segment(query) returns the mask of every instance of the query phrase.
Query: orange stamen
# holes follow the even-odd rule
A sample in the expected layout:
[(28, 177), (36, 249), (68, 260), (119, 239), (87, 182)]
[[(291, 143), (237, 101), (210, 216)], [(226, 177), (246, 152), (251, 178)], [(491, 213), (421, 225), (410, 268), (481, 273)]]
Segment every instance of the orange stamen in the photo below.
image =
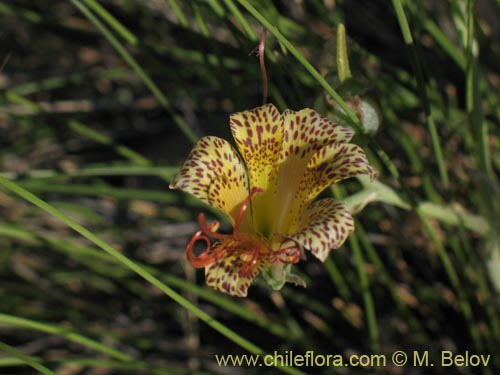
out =
[[(198, 214), (198, 219), (201, 229), (196, 232), (188, 243), (186, 250), (187, 259), (192, 266), (196, 268), (203, 268), (215, 262), (227, 254), (245, 249), (242, 255), (249, 255), (250, 258), (244, 256), (240, 259), (245, 263), (240, 272), (240, 277), (249, 273), (257, 263), (261, 249), (262, 241), (256, 240), (250, 236), (238, 233), (245, 213), (249, 206), (252, 198), (257, 193), (262, 193), (263, 189), (254, 186), (242, 204), (236, 220), (232, 234), (226, 234), (216, 233), (221, 223), (217, 220), (207, 224), (204, 213)], [(200, 255), (196, 256), (193, 253), (195, 243), (200, 240), (206, 242), (206, 248)], [(218, 240), (223, 243), (212, 250), (210, 238)]]
[[(262, 193), (263, 189), (254, 186), (242, 204), (234, 225), (234, 229), (232, 234), (222, 234), (217, 232), (220, 225), (220, 221), (214, 221), (207, 224), (204, 213), (198, 214), (198, 220), (201, 229), (194, 234), (187, 246), (186, 253), (189, 263), (196, 268), (202, 268), (206, 267), (229, 254), (239, 254), (239, 259), (243, 264), (239, 272), (239, 277), (244, 277), (250, 275), (261, 258), (266, 257), (272, 263), (280, 262), (285, 264), (296, 263), (300, 260), (300, 247), (296, 242), (286, 239), (281, 242), (278, 250), (273, 251), (267, 241), (260, 237), (238, 232), (245, 213), (251, 202), (252, 197), (257, 193)], [(196, 256), (193, 253), (195, 243), (200, 240), (206, 242), (206, 248), (200, 255)], [(211, 242), (211, 238), (219, 241), (218, 245), (212, 249)], [(291, 241), (292, 245), (284, 247)]]

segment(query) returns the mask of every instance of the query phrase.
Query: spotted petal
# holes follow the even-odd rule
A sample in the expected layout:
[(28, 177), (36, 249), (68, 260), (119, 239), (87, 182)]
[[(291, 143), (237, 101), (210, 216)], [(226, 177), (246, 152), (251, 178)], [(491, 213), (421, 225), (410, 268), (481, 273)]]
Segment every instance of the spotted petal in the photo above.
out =
[[(253, 280), (261, 271), (264, 265), (264, 262), (258, 262), (255, 266), (250, 269), (248, 274), (241, 277), (240, 272), (245, 264), (241, 258), (241, 254), (234, 252), (220, 259), (205, 268), (205, 276), (207, 285), (216, 290), (225, 293), (238, 297), (246, 297), (250, 285)], [(218, 246), (224, 246), (223, 243)]]
[(340, 247), (354, 230), (354, 221), (347, 208), (344, 204), (333, 199), (327, 198), (313, 203), (306, 209), (297, 225), (299, 231), (287, 237), (296, 242), (303, 248), (310, 251), (319, 259), (324, 262), (329, 254), (330, 250)]
[(368, 174), (372, 180), (376, 178), (377, 173), (369, 163), (363, 150), (358, 145), (347, 143), (333, 143), (324, 147), (312, 156), (307, 166), (307, 171), (301, 184), (303, 188), (309, 187), (309, 193), (305, 200), (311, 201), (329, 186), (345, 179), (361, 174)]
[(332, 143), (315, 152), (311, 157), (308, 163), (305, 171), (294, 195), (294, 200), (292, 205), (285, 220), (284, 228), (288, 229), (288, 232), (284, 230), (280, 233), (290, 233), (292, 229), (292, 225), (302, 213), (307, 205), (323, 191), (329, 186), (342, 180), (348, 178), (361, 174), (366, 174), (370, 175), (372, 179), (378, 175), (369, 163), (363, 150), (358, 145), (347, 143)]
[(220, 138), (211, 136), (200, 139), (192, 150), (180, 171), (169, 186), (173, 189), (178, 188), (193, 195), (209, 205), (226, 213), (233, 224), (237, 218), (241, 205), (248, 195), (249, 191), (245, 167), (236, 151), (228, 142)]
[(352, 137), (354, 133), (351, 129), (345, 128), (322, 116), (310, 108), (306, 108), (299, 111), (285, 110), (283, 114), (284, 128), (284, 139), (282, 151), (280, 155), (280, 162), (295, 154), (299, 157), (303, 157), (322, 148), (324, 146), (331, 143), (344, 143), (349, 141)]
[(277, 221), (277, 231), (282, 233), (287, 231), (293, 212), (290, 211), (297, 198), (299, 184), (303, 177), (310, 159), (316, 152), (326, 145), (331, 144), (341, 144), (349, 141), (353, 135), (353, 131), (338, 125), (309, 108), (298, 111), (287, 110), (283, 113), (284, 129), (284, 134), (282, 147), (279, 158), (278, 186), (276, 211), (278, 216)]
[(272, 233), (274, 222), (274, 201), (276, 193), (277, 175), (277, 164), (283, 136), (283, 126), (282, 117), (274, 105), (268, 104), (251, 110), (235, 113), (230, 116), (230, 124), (232, 133), (241, 154), (245, 162), (248, 172), (251, 187), (262, 188), (265, 192), (254, 197), (252, 201), (254, 223), (257, 231), (265, 235)]

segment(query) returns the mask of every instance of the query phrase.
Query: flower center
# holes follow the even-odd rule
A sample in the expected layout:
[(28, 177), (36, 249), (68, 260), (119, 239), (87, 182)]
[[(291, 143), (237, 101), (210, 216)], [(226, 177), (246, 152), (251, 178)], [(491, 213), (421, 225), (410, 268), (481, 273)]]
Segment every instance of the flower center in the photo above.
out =
[[(300, 256), (300, 247), (296, 242), (286, 239), (281, 242), (277, 250), (273, 250), (267, 239), (255, 234), (240, 233), (240, 226), (244, 216), (245, 212), (248, 208), (252, 198), (255, 194), (264, 192), (261, 188), (253, 187), (241, 207), (232, 232), (232, 234), (222, 234), (217, 232), (220, 226), (220, 221), (214, 221), (207, 224), (203, 213), (199, 214), (198, 219), (201, 229), (194, 234), (187, 246), (186, 252), (189, 263), (196, 268), (203, 268), (218, 261), (220, 259), (229, 256), (237, 256), (243, 265), (239, 272), (239, 276), (243, 277), (251, 275), (253, 271), (258, 264), (262, 264), (266, 261), (272, 264), (279, 262), (287, 264), (299, 262)], [(196, 256), (193, 252), (196, 241), (204, 241), (206, 245), (205, 249), (200, 255)], [(211, 241), (212, 239), (216, 241), (213, 247)]]

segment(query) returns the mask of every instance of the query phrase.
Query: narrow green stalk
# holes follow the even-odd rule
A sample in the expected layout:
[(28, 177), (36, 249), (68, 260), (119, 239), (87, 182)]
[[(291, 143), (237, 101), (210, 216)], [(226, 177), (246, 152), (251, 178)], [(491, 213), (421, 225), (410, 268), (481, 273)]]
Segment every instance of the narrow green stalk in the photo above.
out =
[(100, 4), (95, 0), (84, 0), (87, 5), (107, 23), (112, 28), (127, 42), (134, 45), (138, 45), (138, 39), (119, 21)]
[[(88, 230), (56, 209), (51, 205), (42, 200), (21, 187), (17, 184), (0, 176), (0, 185), (9, 190), (58, 219), (116, 259), (125, 266), (133, 271), (165, 294), (181, 306), (190, 311), (208, 325), (232, 341), (246, 350), (254, 354), (264, 354), (263, 350), (213, 318), (188, 300), (163, 283), (156, 277), (139, 265), (115, 249)], [(300, 371), (291, 367), (276, 367), (282, 371), (291, 374), (304, 374)]]
[(246, 19), (232, 0), (223, 0), (224, 2), (236, 19), (241, 25), (245, 33), (246, 33), (250, 40), (256, 40), (257, 36), (253, 30), (250, 26)]
[(405, 43), (409, 51), (410, 62), (415, 75), (415, 77), (420, 98), (426, 117), (426, 121), (429, 132), (431, 136), (431, 140), (441, 180), (445, 189), (449, 189), (449, 179), (439, 138), (433, 116), (432, 109), (427, 93), (427, 89), (422, 67), (420, 61), (407, 19), (403, 7), (401, 0), (393, 0), (393, 4)]
[(429, 113), (426, 120), (428, 129), (431, 137), (432, 146), (434, 151), (438, 169), (444, 189), (449, 189), (449, 181), (448, 172), (446, 168), (445, 162), (441, 145), (439, 137), (436, 126), (434, 120), (434, 116), (431, 110), (429, 104)]
[(358, 275), (362, 294), (364, 303), (364, 308), (366, 316), (366, 321), (369, 333), (371, 348), (373, 353), (380, 353), (379, 332), (377, 322), (373, 297), (370, 290), (369, 279), (365, 269), (365, 265), (361, 249), (358, 240), (357, 235), (354, 234), (349, 237), (349, 243), (353, 250)]
[(438, 203), (442, 202), (442, 199), (435, 187), (433, 180), (433, 175), (426, 173), (426, 167), (418, 151), (419, 145), (415, 143), (413, 139), (403, 136), (397, 138), (400, 139), (401, 145), (405, 151), (408, 158), (413, 168), (416, 175), (422, 176), (422, 186), (424, 190), (427, 197), (431, 202)]
[(348, 285), (345, 280), (340, 271), (333, 260), (333, 256), (329, 256), (324, 263), (324, 265), (330, 278), (335, 286), (338, 290), (340, 295), (343, 299), (347, 301), (351, 300), (351, 292), (349, 289)]
[(182, 116), (175, 114), (168, 99), (167, 98), (144, 70), (132, 56), (110, 31), (86, 6), (82, 4), (80, 0), (70, 0), (98, 29), (105, 36), (115, 49), (122, 57), (136, 72), (158, 101), (170, 114), (177, 125), (180, 129), (192, 143), (197, 143), (198, 137), (195, 133), (189, 126)]
[(401, 30), (405, 44), (410, 45), (414, 44), (413, 43), (413, 38), (410, 29), (409, 24), (406, 17), (401, 0), (394, 0), (392, 1)]
[(3, 13), (9, 15), (13, 15), (20, 16), (33, 23), (37, 24), (41, 24), (43, 20), (41, 15), (33, 11), (22, 9), (17, 8), (7, 5), (6, 2), (2, 2), (1, 4), (0, 2), (0, 13)]
[[(469, 291), (468, 296), (471, 300), (479, 300), (479, 303), (483, 303), (486, 311), (488, 315), (491, 328), (489, 335), (483, 335), (492, 340), (496, 340), (499, 344), (500, 336), (500, 317), (497, 313), (494, 304), (481, 302), (480, 292), (484, 301), (493, 301), (495, 297), (489, 287), (487, 279), (488, 275), (482, 272), (474, 272), (474, 278), (473, 282), (477, 283), (477, 289), (473, 289)], [(458, 229), (459, 236), (451, 241), (451, 245), (457, 258), (460, 267), (465, 270), (469, 268), (482, 269), (484, 262), (481, 252), (473, 249), (466, 235), (465, 229), (461, 225)], [(488, 347), (488, 343), (486, 343), (486, 347)]]
[[(131, 149), (123, 145), (115, 144), (111, 138), (103, 134), (76, 120), (69, 120), (67, 124), (74, 132), (103, 145), (111, 146), (115, 151), (118, 154), (138, 165), (143, 165), (145, 166), (153, 164), (148, 159)], [(42, 113), (47, 112), (40, 105), (22, 96), (14, 91), (9, 90), (6, 93), (7, 100), (13, 103), (24, 105), (32, 109), (37, 112)]]
[(350, 69), (348, 55), (346, 39), (346, 35), (345, 28), (343, 24), (339, 24), (337, 28), (336, 41), (336, 59), (338, 76), (341, 83), (352, 77)]
[(2, 356), (1, 358), (0, 356), (0, 367), (7, 367), (18, 366), (22, 366), (26, 363), (20, 359), (16, 357), (6, 357)]
[(210, 40), (210, 32), (204, 19), (202, 11), (200, 9), (199, 4), (195, 1), (190, 1), (189, 3), (191, 6), (193, 10), (195, 19), (197, 24), (200, 30), (201, 34), (209, 40)]
[(481, 341), (481, 336), (475, 323), (472, 309), (468, 301), (460, 284), (460, 280), (456, 271), (444, 247), (427, 218), (417, 209), (417, 213), (426, 230), (435, 246), (439, 257), (440, 258), (446, 273), (454, 290), (458, 297), (463, 315), (468, 322), (469, 330), (476, 349), (479, 353), (484, 349)]
[(182, 11), (181, 7), (179, 5), (176, 0), (168, 0), (171, 7), (178, 20), (180, 25), (184, 27), (188, 27), (189, 23), (187, 19)]
[[(153, 176), (164, 177), (169, 181), (177, 174), (179, 169), (178, 167), (162, 166), (142, 166), (126, 164), (121, 165), (115, 165), (89, 166), (61, 172), (52, 169), (42, 170), (32, 170), (23, 175), (24, 178), (37, 178), (41, 179), (63, 177), (84, 177), (107, 176)], [(0, 176), (10, 179), (15, 179), (20, 177), (20, 175), (14, 172), (1, 172)]]
[(118, 188), (102, 185), (80, 184), (68, 184), (60, 183), (54, 184), (35, 181), (31, 181), (20, 181), (19, 185), (35, 193), (46, 193), (48, 192), (62, 194), (86, 196), (109, 197), (120, 199), (132, 199), (145, 200), (164, 203), (179, 203), (179, 200), (173, 192), (169, 191), (137, 189), (123, 188)]
[(138, 165), (148, 166), (152, 164), (151, 161), (135, 151), (123, 145), (119, 145), (115, 144), (113, 140), (109, 137), (97, 131), (78, 121), (74, 120), (69, 120), (68, 125), (73, 131), (97, 142), (101, 144), (106, 145), (112, 146), (115, 151), (120, 155)]
[(396, 283), (388, 272), (386, 267), (369, 239), (362, 225), (359, 221), (356, 224), (356, 232), (362, 247), (370, 260), (376, 268), (378, 277), (380, 277), (385, 284), (395, 302), (398, 309), (403, 315), (409, 326), (414, 330), (418, 329), (418, 330), (422, 331), (422, 327), (420, 322), (409, 308), (407, 304), (401, 298), (398, 292)]
[(0, 324), (15, 327), (26, 329), (35, 330), (62, 337), (68, 340), (79, 344), (83, 346), (105, 354), (122, 361), (131, 361), (134, 359), (127, 354), (104, 345), (96, 341), (74, 332), (64, 327), (60, 327), (55, 325), (14, 316), (0, 313)]
[(25, 96), (42, 91), (49, 91), (67, 87), (67, 85), (79, 85), (86, 80), (93, 79), (97, 80), (101, 78), (111, 79), (114, 78), (122, 78), (127, 77), (130, 72), (129, 68), (109, 68), (96, 72), (78, 72), (67, 74), (61, 74), (29, 82), (21, 82), (13, 86), (10, 86), (7, 92), (15, 94), (19, 96)]
[(467, 0), (467, 16), (466, 21), (467, 33), (466, 58), (467, 62), (466, 67), (466, 109), (469, 116), (470, 125), (477, 145), (477, 153), (480, 169), (487, 174), (489, 178), (494, 178), (494, 174), (492, 169), (490, 152), (488, 144), (488, 128), (482, 110), (482, 100), (479, 87), (480, 76), (477, 58), (479, 53), (477, 44), (474, 37), (474, 24), (475, 18), (472, 0)]
[(0, 341), (0, 350), (9, 354), (17, 358), (27, 365), (38, 371), (43, 374), (48, 375), (56, 375), (55, 373), (46, 367), (39, 363), (39, 360), (31, 356), (25, 354), (11, 346)]
[[(218, 17), (221, 18), (223, 18), (226, 14), (225, 10), (222, 5), (221, 6), (218, 0), (206, 0), (207, 3)], [(196, 1), (198, 0), (193, 0)]]
[(424, 26), (427, 31), (436, 41), (440, 46), (455, 62), (462, 70), (466, 70), (466, 59), (463, 53), (446, 35), (437, 24), (430, 19), (426, 18), (424, 22)]

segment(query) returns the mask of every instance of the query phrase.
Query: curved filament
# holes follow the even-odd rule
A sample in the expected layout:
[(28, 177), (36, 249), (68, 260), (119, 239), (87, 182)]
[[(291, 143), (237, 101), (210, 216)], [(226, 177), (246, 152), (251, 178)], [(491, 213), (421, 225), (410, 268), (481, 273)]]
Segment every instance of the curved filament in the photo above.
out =
[(239, 231), (239, 228), (243, 219), (244, 214), (247, 209), (249, 204), (250, 204), (252, 197), (257, 193), (262, 193), (265, 191), (261, 188), (255, 187), (253, 187), (250, 192), (249, 194), (243, 203), (241, 207), (237, 218), (234, 227), (234, 232), (236, 235)]
[[(244, 265), (241, 269), (239, 273), (240, 276), (247, 276), (251, 271), (257, 263), (258, 260), (260, 255), (261, 250), (259, 245), (257, 244), (256, 243), (252, 249), (252, 251), (251, 255), (247, 253), (242, 254), (242, 255), (247, 256), (251, 256), (251, 258), (247, 260), (248, 259), (242, 259), (243, 260), (245, 264)], [(241, 259), (241, 255), (240, 258)]]
[(211, 237), (216, 239), (223, 240), (232, 239), (234, 235), (230, 234), (221, 234), (216, 232), (220, 225), (220, 222), (216, 220), (209, 224), (206, 223), (205, 216), (202, 212), (198, 216), (198, 221), (200, 225), (201, 229), (202, 232)]
[[(210, 240), (207, 236), (203, 234), (203, 230), (198, 230), (195, 234), (191, 239), (187, 246), (186, 252), (187, 258), (189, 262), (193, 267), (198, 268), (203, 268), (212, 263), (224, 255), (219, 251), (215, 251), (211, 252), (211, 245)], [(200, 240), (205, 241), (206, 245), (206, 250), (196, 257), (193, 253), (194, 244)]]
[[(242, 204), (234, 225), (234, 229), (232, 234), (222, 234), (217, 232), (220, 226), (220, 222), (216, 220), (210, 223), (206, 222), (205, 216), (202, 212), (198, 216), (198, 220), (200, 228), (192, 237), (187, 246), (186, 253), (189, 263), (196, 268), (204, 268), (214, 263), (218, 260), (231, 254), (238, 256), (242, 265), (238, 273), (240, 277), (248, 277), (263, 258), (272, 263), (280, 262), (285, 264), (296, 263), (299, 261), (301, 248), (296, 242), (285, 238), (280, 244), (278, 249), (273, 251), (267, 240), (257, 235), (251, 235), (238, 232), (245, 213), (249, 206), (252, 198), (255, 194), (264, 192), (262, 188), (254, 187)], [(204, 241), (206, 245), (205, 249), (200, 255), (196, 256), (193, 254), (194, 246), (197, 241)], [(219, 241), (216, 246), (212, 247), (211, 240), (213, 239)]]
[[(196, 232), (188, 243), (186, 250), (187, 259), (192, 266), (196, 268), (203, 268), (215, 262), (229, 253), (243, 249), (252, 248), (252, 254), (250, 259), (246, 261), (247, 252), (241, 254), (241, 259), (244, 264), (239, 274), (248, 274), (258, 261), (260, 250), (260, 245), (250, 237), (238, 233), (245, 211), (247, 210), (253, 196), (257, 193), (263, 192), (263, 189), (254, 187), (242, 204), (235, 223), (233, 234), (222, 234), (217, 232), (220, 226), (220, 222), (216, 220), (208, 224), (203, 213), (198, 214), (198, 221), (201, 229)], [(196, 256), (193, 253), (195, 243), (200, 240), (206, 242), (206, 248), (200, 255)], [(212, 250), (210, 238), (224, 242)]]

